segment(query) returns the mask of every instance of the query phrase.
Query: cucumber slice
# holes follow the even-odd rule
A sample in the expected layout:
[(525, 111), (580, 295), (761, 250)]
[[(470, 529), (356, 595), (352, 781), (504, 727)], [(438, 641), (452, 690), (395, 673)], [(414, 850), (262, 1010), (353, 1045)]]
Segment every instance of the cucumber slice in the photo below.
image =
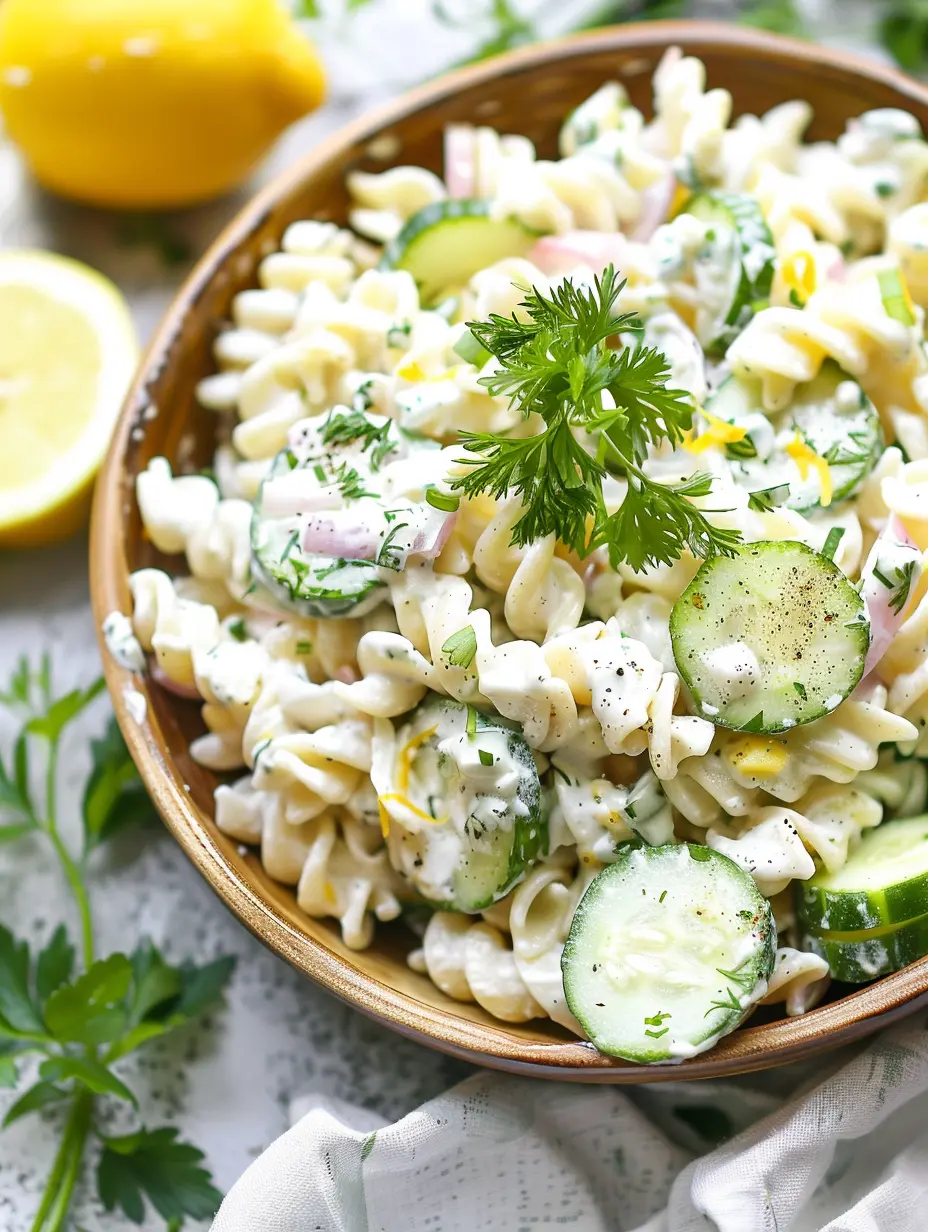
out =
[(704, 846), (667, 844), (659, 847), (630, 848), (596, 877), (583, 896), (572, 921), (561, 962), (567, 1004), (599, 1051), (644, 1063), (676, 1062), (706, 1050), (738, 1025), (765, 992), (775, 958), (776, 930), (770, 905), (758, 891), (751, 877), (731, 860)]
[(798, 387), (790, 407), (768, 419), (763, 410), (760, 381), (733, 375), (723, 382), (705, 407), (707, 411), (724, 421), (747, 428), (747, 437), (726, 447), (734, 478), (751, 491), (789, 484), (786, 506), (804, 512), (822, 505), (822, 476), (820, 466), (805, 464), (805, 476), (788, 449), (796, 449), (796, 438), (827, 463), (833, 504), (853, 496), (882, 456), (884, 441), (877, 409), (857, 383), (829, 359), (814, 380)]
[(840, 932), (808, 933), (802, 937), (800, 947), (818, 955), (828, 962), (830, 972), (833, 978), (845, 983), (855, 984), (866, 983), (892, 972), (900, 970), (928, 954), (928, 914), (894, 927), (858, 932)]
[(381, 808), (387, 812), (387, 842), (393, 864), (429, 902), (441, 909), (477, 913), (504, 896), (547, 849), (547, 822), (542, 810), (540, 782), (534, 757), (518, 727), (453, 700), (432, 696), (418, 707), (399, 733), (397, 763), (375, 781)]
[[(748, 195), (709, 190), (696, 193), (684, 204), (681, 213), (690, 214), (714, 228), (707, 236), (708, 248), (702, 264), (718, 265), (718, 274), (713, 283), (720, 282), (719, 307), (701, 341), (711, 353), (723, 353), (752, 317), (758, 305), (767, 302), (772, 284), (776, 254), (772, 236), (756, 199)], [(733, 242), (728, 242), (728, 233), (732, 233)]]
[(797, 912), (801, 925), (811, 932), (855, 932), (908, 922), (928, 913), (928, 815), (887, 822), (866, 832), (842, 868), (830, 874), (822, 871), (806, 882), (797, 884)]
[(298, 468), (321, 464), (314, 455), (296, 460), (295, 451), (289, 448), (280, 452), (274, 460), (256, 498), (251, 525), (252, 572), (281, 604), (302, 616), (332, 618), (349, 614), (360, 615), (377, 605), (386, 595), (385, 570), (367, 560), (351, 560), (306, 554), (301, 547), (306, 515), (270, 516), (265, 513), (265, 496), (273, 480)]
[(380, 269), (403, 269), (411, 273), (418, 284), (423, 304), (437, 302), (450, 290), (467, 284), (475, 273), (505, 258), (525, 256), (540, 235), (514, 219), (493, 219), (490, 214), (490, 202), (479, 200), (443, 200), (426, 206), (412, 217), (385, 250), (380, 263)]
[(852, 692), (862, 677), (869, 644), (869, 628), (864, 603), (845, 575), (830, 561), (800, 542), (757, 542), (743, 546), (734, 557), (717, 557), (704, 563), (673, 606), (670, 622), (671, 643), (678, 670), (701, 713), (718, 725), (751, 732), (774, 733), (824, 717)]

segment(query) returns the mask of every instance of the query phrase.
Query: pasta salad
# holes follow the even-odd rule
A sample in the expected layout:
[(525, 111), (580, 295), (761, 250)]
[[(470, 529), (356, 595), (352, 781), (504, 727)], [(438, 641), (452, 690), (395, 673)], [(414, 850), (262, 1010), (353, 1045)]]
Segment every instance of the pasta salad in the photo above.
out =
[(834, 142), (802, 143), (811, 109), (801, 100), (732, 122), (730, 94), (706, 87), (704, 65), (672, 48), (655, 71), (653, 120), (646, 120), (619, 83), (606, 83), (563, 122), (557, 160), (540, 159), (527, 138), (460, 123), (445, 132), (444, 178), (413, 165), (349, 176), (350, 230), (316, 220), (294, 223), (259, 268), (260, 287), (237, 295), (198, 401), (216, 415), (219, 444), (212, 474), (178, 474), (156, 457), (136, 483), (143, 527), (159, 552), (186, 557), (187, 572), (143, 568), (131, 577), (133, 612), (106, 621), (110, 652), (179, 695), (201, 700), (204, 727), (191, 756), (225, 779), (215, 792), (216, 825), (235, 840), (258, 846), (268, 875), (294, 887), (302, 911), (338, 920), (347, 947), (370, 946), (377, 923), (407, 915), (421, 937), (408, 962), (448, 995), (510, 1023), (548, 1017), (611, 1055), (643, 1063), (677, 1062), (710, 1048), (763, 1001), (806, 1012), (834, 980), (861, 984), (928, 953), (928, 736), (928, 591), (921, 575), (928, 541), (928, 190), (928, 146), (914, 117), (894, 109), (864, 113)]

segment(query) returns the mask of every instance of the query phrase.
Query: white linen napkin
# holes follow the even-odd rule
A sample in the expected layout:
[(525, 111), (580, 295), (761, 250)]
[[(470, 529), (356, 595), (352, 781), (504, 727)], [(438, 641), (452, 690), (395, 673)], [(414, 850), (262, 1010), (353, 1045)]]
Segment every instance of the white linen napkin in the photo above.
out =
[[(796, 1084), (797, 1070), (727, 1082), (672, 1083), (633, 1088), (569, 1085), (481, 1071), (391, 1126), (364, 1111), (328, 1100), (297, 1101), (298, 1121), (251, 1166), (229, 1193), (213, 1225), (213, 1232), (529, 1232), (536, 1228), (566, 1227), (584, 1232), (926, 1232), (928, 1223), (928, 1022), (924, 1012), (877, 1038), (823, 1081), (828, 1062), (812, 1062), (816, 1080), (785, 1100), (771, 1091)], [(707, 1154), (707, 1143), (728, 1139)]]

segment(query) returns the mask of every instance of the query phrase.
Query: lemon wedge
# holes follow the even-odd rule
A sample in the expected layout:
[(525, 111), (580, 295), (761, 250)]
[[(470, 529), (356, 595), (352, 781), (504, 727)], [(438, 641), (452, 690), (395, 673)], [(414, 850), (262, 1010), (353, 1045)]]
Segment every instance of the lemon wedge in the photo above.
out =
[(100, 274), (73, 260), (39, 251), (0, 251), (0, 547), (32, 547), (65, 539), (79, 529), (88, 516), (93, 479), (102, 460), (138, 358), (138, 347), (129, 309), (117, 288)]

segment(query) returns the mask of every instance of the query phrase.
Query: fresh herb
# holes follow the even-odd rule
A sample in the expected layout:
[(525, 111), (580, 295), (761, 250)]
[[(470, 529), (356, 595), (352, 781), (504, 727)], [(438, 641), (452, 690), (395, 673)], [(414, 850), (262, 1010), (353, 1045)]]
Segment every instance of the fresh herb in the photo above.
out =
[(387, 346), (393, 348), (401, 348), (408, 342), (412, 328), (411, 323), (407, 322), (393, 324), (387, 331), (386, 336)]
[(889, 599), (889, 607), (898, 615), (904, 608), (908, 600), (915, 573), (917, 561), (913, 559), (900, 566), (893, 567), (893, 579), (886, 576), (876, 565), (872, 569), (873, 575), (885, 588), (889, 589), (892, 593)]
[(924, 71), (928, 49), (928, 9), (923, 0), (891, 0), (879, 28), (880, 40), (901, 67), (909, 71)]
[(833, 561), (840, 542), (845, 533), (845, 527), (831, 527), (828, 533), (820, 554), (827, 559)]
[[(654, 564), (673, 564), (687, 547), (698, 558), (734, 554), (741, 537), (737, 531), (715, 528), (691, 501), (711, 494), (711, 476), (699, 473), (674, 486), (655, 481), (643, 469), (651, 444), (679, 445), (692, 425), (693, 408), (684, 391), (666, 388), (669, 374), (664, 355), (649, 347), (609, 349), (607, 340), (642, 327), (634, 313), (616, 313), (615, 304), (623, 285), (610, 265), (590, 289), (564, 281), (547, 297), (533, 290), (521, 306), (524, 320), (493, 314), (487, 322), (470, 322), (471, 333), (498, 359), (499, 371), (478, 379), (493, 396), (508, 396), (526, 419), (537, 415), (545, 429), (534, 436), (512, 438), (488, 433), (462, 433), (465, 450), (480, 457), (463, 459), (470, 471), (452, 482), (471, 497), (490, 491), (497, 499), (516, 491), (525, 509), (513, 528), (512, 543), (520, 547), (552, 534), (582, 557), (604, 546), (614, 569), (624, 560), (636, 572)], [(608, 513), (602, 491), (606, 455), (621, 468), (629, 487), (617, 512)], [(602, 393), (609, 392), (617, 409), (603, 410)], [(584, 448), (583, 434), (594, 450)]]
[(624, 811), (629, 819), (633, 821), (636, 819), (636, 811), (633, 804), (627, 804)]
[(247, 630), (243, 618), (236, 618), (228, 623), (227, 628), (230, 635), (238, 642), (245, 642), (248, 637)]
[(328, 485), (329, 481), (322, 464), (316, 463), (313, 468), (313, 472), (318, 482), (322, 485)]
[(295, 469), (298, 465), (298, 458), (294, 451), (289, 447), (283, 452), (288, 465), (288, 469), (291, 470)]
[(361, 410), (354, 410), (348, 413), (332, 411), (321, 428), (320, 439), (324, 445), (346, 445), (361, 441), (361, 452), (371, 451), (370, 464), (372, 471), (377, 472), (388, 454), (396, 450), (396, 443), (390, 439), (390, 431), (393, 421), (388, 419), (379, 427), (374, 423)]
[(484, 766), (489, 767), (494, 764), (494, 759), (492, 753), (479, 748), (478, 753), (480, 764)]
[[(99, 1141), (98, 1194), (107, 1211), (118, 1205), (136, 1223), (145, 1218), (145, 1197), (174, 1230), (187, 1218), (208, 1219), (222, 1198), (202, 1164), (202, 1152), (180, 1141), (176, 1128), (139, 1129), (120, 1138), (107, 1138), (98, 1127), (98, 1101), (110, 1098), (137, 1109), (139, 1100), (118, 1072), (121, 1060), (151, 1040), (170, 1033), (218, 1003), (235, 961), (227, 957), (198, 968), (188, 962), (174, 967), (148, 940), (130, 953), (97, 958), (89, 879), (92, 854), (114, 835), (154, 814), (114, 719), (101, 739), (91, 742), (92, 769), (82, 795), (82, 840), (77, 853), (63, 840), (58, 820), (59, 752), (63, 732), (103, 690), (103, 680), (55, 698), (47, 655), (36, 672), (21, 658), (0, 702), (20, 713), (23, 720), (9, 760), (0, 756), (0, 841), (24, 835), (46, 838), (55, 852), (81, 921), (78, 947), (60, 924), (38, 954), (0, 925), (0, 1085), (16, 1089), (25, 1080), (3, 1121), (4, 1126), (45, 1108), (59, 1117), (63, 1135), (32, 1225), (34, 1232), (59, 1232), (65, 1226), (74, 1190), (82, 1176), (89, 1141)], [(19, 1070), (22, 1059), (38, 1057), (36, 1070)], [(45, 790), (35, 791), (34, 781), (41, 762)]]
[(660, 1039), (663, 1035), (668, 1033), (670, 1029), (666, 1027), (659, 1030), (653, 1030), (649, 1028), (645, 1029), (644, 1034), (655, 1039)]
[(722, 1000), (714, 1001), (710, 1002), (710, 1008), (704, 1015), (705, 1018), (718, 1010), (733, 1010), (740, 1013), (743, 1007), (734, 992), (731, 988), (726, 988), (727, 997)]
[(395, 524), (385, 539), (380, 549), (375, 564), (396, 571), (400, 570), (400, 549), (393, 546), (393, 541), (400, 531), (408, 527), (408, 523), (403, 522)]
[(438, 510), (445, 512), (455, 512), (459, 509), (460, 503), (460, 497), (443, 493), (433, 486), (429, 486), (425, 492), (425, 498), (427, 503)]
[(661, 892), (658, 900), (659, 904), (663, 902), (667, 895), (667, 891), (666, 889)]
[(297, 545), (300, 535), (299, 530), (294, 530), (290, 536), (281, 555), (279, 563), (282, 565), (286, 562), (295, 546)]
[(794, 0), (759, 0), (759, 2), (751, 3), (739, 17), (740, 23), (758, 28), (774, 33), (791, 35), (795, 37), (809, 37), (809, 33), (797, 8)]
[(760, 512), (770, 512), (775, 508), (784, 504), (789, 499), (790, 487), (787, 483), (749, 492), (748, 503), (750, 509)]
[(312, 649), (312, 642), (307, 639), (297, 639), (295, 646), (296, 653), (300, 655), (307, 655), (311, 653)]
[(477, 641), (475, 632), (472, 626), (468, 625), (450, 636), (444, 643), (441, 648), (442, 653), (448, 655), (449, 665), (466, 669), (470, 666), (476, 654), (477, 648)]
[(477, 730), (477, 710), (472, 706), (468, 705), (467, 709), (466, 730), (467, 737), (475, 737)]
[(669, 1019), (673, 1015), (669, 1012), (660, 1012), (650, 1017), (644, 1017), (643, 1021), (646, 1025), (655, 1026), (661, 1026), (665, 1019)]
[(804, 701), (807, 699), (807, 695), (805, 687), (800, 681), (794, 681), (792, 687), (799, 697)]
[(347, 501), (357, 500), (366, 497), (379, 499), (379, 493), (368, 491), (365, 487), (364, 481), (358, 471), (350, 466), (345, 462), (341, 462), (335, 472), (335, 479), (342, 497)]
[(763, 711), (760, 711), (737, 730), (749, 733), (758, 733), (763, 731), (764, 725), (764, 718)]

